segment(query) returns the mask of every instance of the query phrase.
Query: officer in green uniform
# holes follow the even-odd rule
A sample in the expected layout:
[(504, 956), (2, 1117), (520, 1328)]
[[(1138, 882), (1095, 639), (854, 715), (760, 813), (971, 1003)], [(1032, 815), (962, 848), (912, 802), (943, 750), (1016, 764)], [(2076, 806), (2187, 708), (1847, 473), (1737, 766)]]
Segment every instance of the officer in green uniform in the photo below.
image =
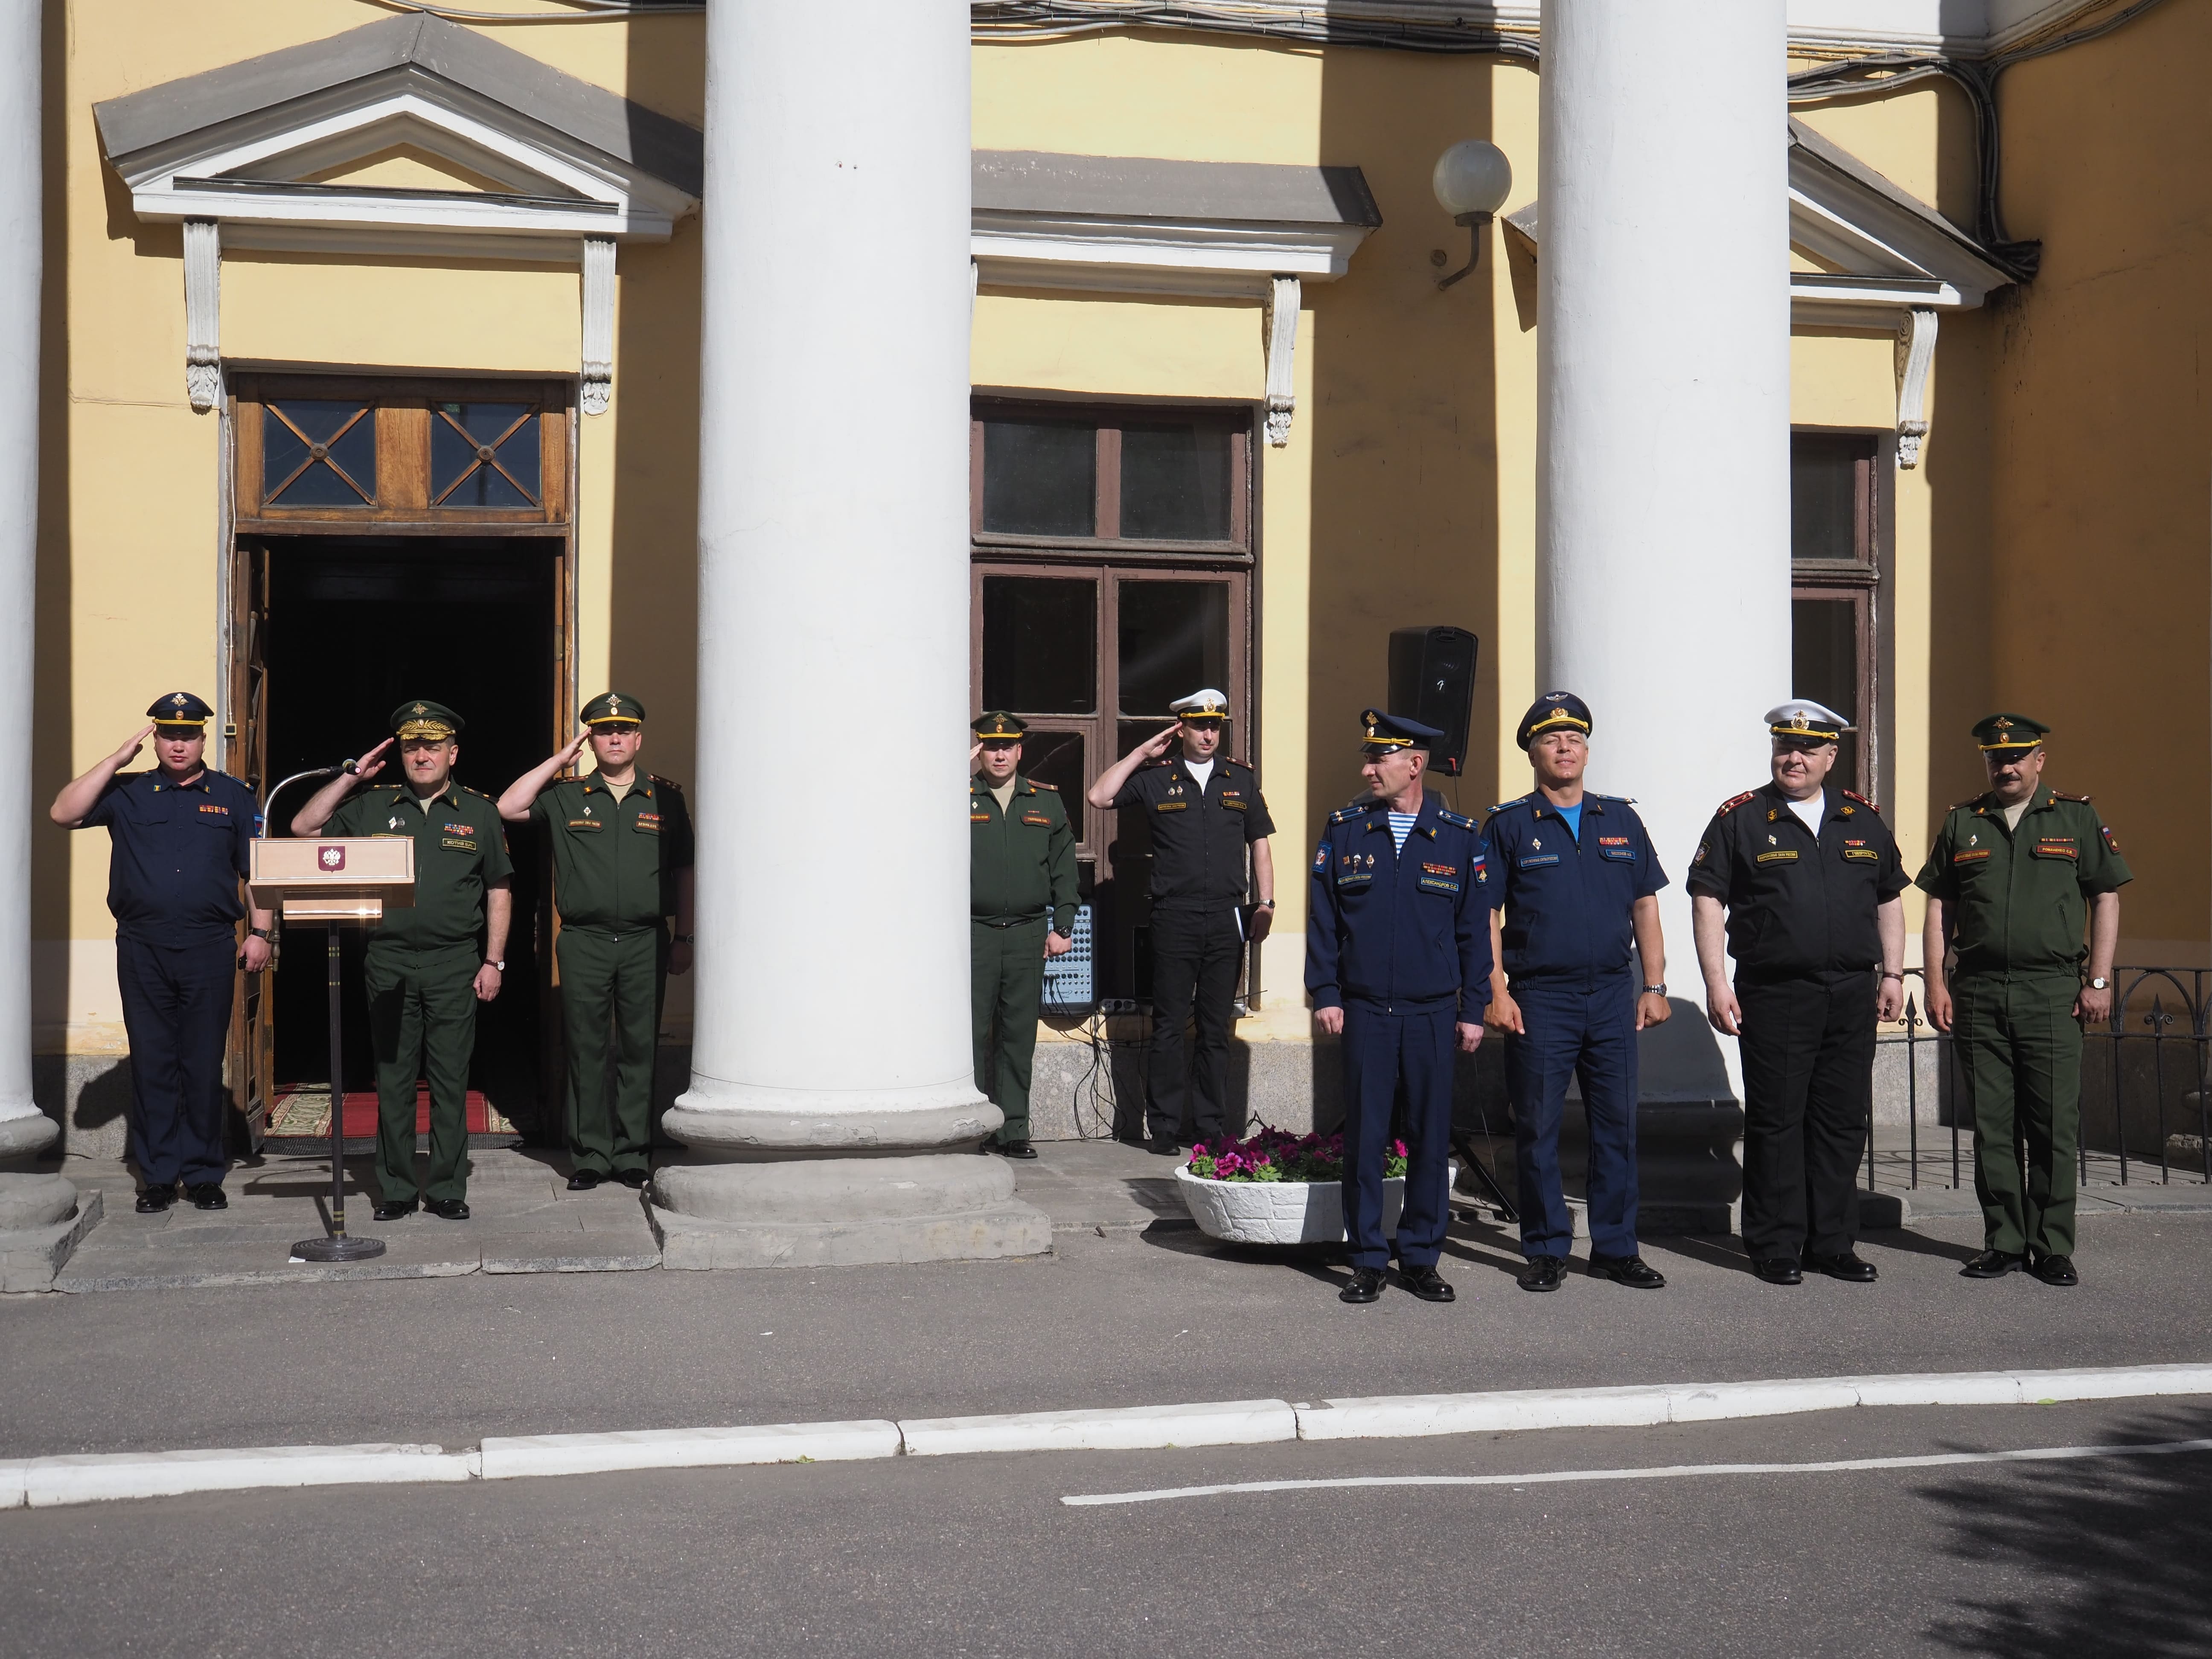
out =
[[(692, 823), (679, 786), (637, 768), (646, 709), (635, 698), (610, 691), (590, 701), (581, 713), (586, 732), (507, 788), (498, 810), (510, 822), (534, 819), (545, 829), (551, 846), (560, 929), (556, 946), (568, 1063), (567, 1125), (573, 1165), (570, 1190), (586, 1190), (610, 1178), (639, 1189), (649, 1180), (652, 1089), (665, 975), (686, 972), (690, 965), (694, 849)], [(598, 766), (588, 776), (555, 781), (589, 743)], [(611, 1048), (615, 1073), (611, 1099), (607, 1085)]]
[[(364, 971), (377, 1073), (380, 1201), (374, 1211), (377, 1221), (400, 1219), (421, 1206), (447, 1220), (467, 1219), (466, 1092), (478, 1005), (500, 994), (511, 912), (511, 866), (496, 807), (489, 798), (452, 781), (464, 720), (443, 704), (420, 699), (403, 704), (390, 717), (395, 736), (379, 744), (315, 794), (291, 821), (295, 836), (404, 836), (414, 840), (416, 878), (412, 905), (392, 907), (369, 935)], [(428, 1083), (432, 1107), (428, 1182), (418, 1188), (415, 1169), (418, 1077)], [(384, 770), (383, 754), (397, 740), (405, 781), (351, 793)]]
[[(1954, 1038), (1974, 1121), (1978, 1195), (1984, 1209), (1986, 1247), (1961, 1270), (1969, 1278), (1996, 1279), (2024, 1267), (2048, 1285), (2072, 1285), (2081, 1022), (2107, 1022), (2119, 919), (2118, 888), (2132, 878), (2113, 836), (2085, 796), (2060, 794), (2042, 784), (2046, 726), (2021, 715), (1996, 714), (1972, 728), (1987, 764), (1990, 789), (1950, 809), (1917, 884), (1929, 894), (1923, 943), (1930, 1020)], [(2025, 1141), (2025, 1185), (2019, 1145)]]
[(972, 721), (971, 832), (971, 973), (975, 1085), (999, 1105), (1006, 1121), (983, 1150), (1017, 1158), (1030, 1158), (1029, 1097), (1045, 958), (1068, 951), (1078, 896), (1074, 836), (1058, 791), (1018, 773), (1025, 722), (1003, 711), (991, 711)]

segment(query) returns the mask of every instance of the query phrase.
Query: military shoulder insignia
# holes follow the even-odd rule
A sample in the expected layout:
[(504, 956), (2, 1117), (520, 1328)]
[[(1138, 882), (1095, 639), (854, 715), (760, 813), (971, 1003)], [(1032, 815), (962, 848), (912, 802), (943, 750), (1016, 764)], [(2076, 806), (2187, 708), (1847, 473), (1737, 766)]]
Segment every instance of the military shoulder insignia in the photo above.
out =
[(1867, 797), (1850, 788), (1842, 788), (1838, 792), (1848, 799), (1878, 812), (1880, 809), (1877, 803)]
[(2081, 804), (2089, 804), (2093, 799), (2089, 795), (2071, 793), (2052, 791), (2054, 799)]
[(1048, 792), (1057, 794), (1057, 786), (1036, 780), (1030, 780), (1031, 787), (1034, 790)]
[(1947, 811), (1960, 811), (1976, 808), (1980, 803), (1982, 797), (1977, 796), (1952, 805)]
[(1723, 802), (1716, 809), (1715, 817), (1723, 816), (1753, 799), (1757, 791), (1749, 791), (1737, 795)]
[(1524, 803), (1530, 798), (1526, 795), (1504, 802), (1494, 804), (1486, 810), (1488, 815), (1493, 815), (1504, 810)]
[(1440, 821), (1456, 827), (1471, 830), (1478, 827), (1471, 817), (1465, 817), (1448, 809), (1439, 808), (1438, 816)]
[(1591, 792), (1594, 799), (1628, 805), (1636, 805), (1636, 798), (1614, 796)]
[(1328, 822), (1333, 824), (1345, 823), (1364, 816), (1368, 809), (1364, 803), (1354, 803), (1336, 810), (1330, 816)]

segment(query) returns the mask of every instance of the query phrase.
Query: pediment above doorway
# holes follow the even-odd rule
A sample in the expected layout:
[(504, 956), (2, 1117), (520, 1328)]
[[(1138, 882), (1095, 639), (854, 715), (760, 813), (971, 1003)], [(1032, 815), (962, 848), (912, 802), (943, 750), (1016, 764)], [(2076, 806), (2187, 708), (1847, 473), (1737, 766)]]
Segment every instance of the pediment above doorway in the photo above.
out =
[(583, 269), (581, 400), (587, 413), (605, 408), (611, 373), (614, 255), (619, 243), (664, 241), (699, 203), (704, 141), (698, 131), (450, 22), (417, 14), (392, 19), (144, 89), (94, 106), (102, 144), (142, 221), (184, 226), (187, 322), (187, 385), (194, 408), (210, 409), (220, 396), (218, 276), (222, 249), (244, 248), (577, 264)]

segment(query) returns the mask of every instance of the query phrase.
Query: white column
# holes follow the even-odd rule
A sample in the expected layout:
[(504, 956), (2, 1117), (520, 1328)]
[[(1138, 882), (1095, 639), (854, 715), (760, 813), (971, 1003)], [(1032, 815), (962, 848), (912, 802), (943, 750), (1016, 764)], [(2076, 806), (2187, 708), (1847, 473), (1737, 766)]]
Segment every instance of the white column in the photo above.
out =
[[(43, 6), (20, 3), (0, 8), (0, 707), (33, 710), (40, 397), (40, 329), (43, 245), (41, 150)], [(30, 907), (32, 814), (44, 807), (19, 791), (9, 811), (0, 813), (0, 1159), (23, 1156), (50, 1145), (59, 1129), (33, 1103), (30, 1049)]]
[[(1011, 1200), (1011, 1173), (970, 1150), (1003, 1120), (973, 1083), (968, 985), (968, 479), (970, 165), (969, 18), (965, 0), (853, 0), (835, 21), (787, 0), (713, 0), (708, 9), (699, 567), (697, 986), (691, 1085), (666, 1118), (670, 1132), (698, 1152), (775, 1166), (665, 1170), (658, 1191), (665, 1207), (732, 1224), (772, 1213), (775, 1240), (685, 1265), (1014, 1253), (1049, 1244), (1034, 1228), (931, 1231), (924, 1218)], [(873, 1243), (820, 1232), (838, 1217), (882, 1226)], [(867, 1153), (866, 1166), (815, 1159)]]
[(1700, 997), (1682, 878), (1705, 826), (1719, 803), (1768, 777), (1763, 710), (1790, 696), (1789, 319), (1784, 9), (1780, 0), (1544, 0), (1541, 71), (1538, 594), (1540, 688), (1573, 690), (1593, 708), (1591, 787), (1635, 797), (1672, 884), (1661, 896), (1672, 984), (1680, 996)]

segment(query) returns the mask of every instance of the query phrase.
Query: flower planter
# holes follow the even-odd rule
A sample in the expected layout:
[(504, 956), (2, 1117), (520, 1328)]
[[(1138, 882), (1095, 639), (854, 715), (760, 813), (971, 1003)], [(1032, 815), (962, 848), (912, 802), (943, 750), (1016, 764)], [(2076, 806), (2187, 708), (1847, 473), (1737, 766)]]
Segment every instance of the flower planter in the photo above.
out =
[[(1175, 1170), (1177, 1186), (1198, 1227), (1209, 1237), (1234, 1243), (1277, 1245), (1340, 1243), (1345, 1239), (1340, 1182), (1222, 1182), (1193, 1175), (1187, 1164)], [(1405, 1194), (1403, 1176), (1383, 1179), (1382, 1230), (1386, 1236), (1394, 1235)]]

